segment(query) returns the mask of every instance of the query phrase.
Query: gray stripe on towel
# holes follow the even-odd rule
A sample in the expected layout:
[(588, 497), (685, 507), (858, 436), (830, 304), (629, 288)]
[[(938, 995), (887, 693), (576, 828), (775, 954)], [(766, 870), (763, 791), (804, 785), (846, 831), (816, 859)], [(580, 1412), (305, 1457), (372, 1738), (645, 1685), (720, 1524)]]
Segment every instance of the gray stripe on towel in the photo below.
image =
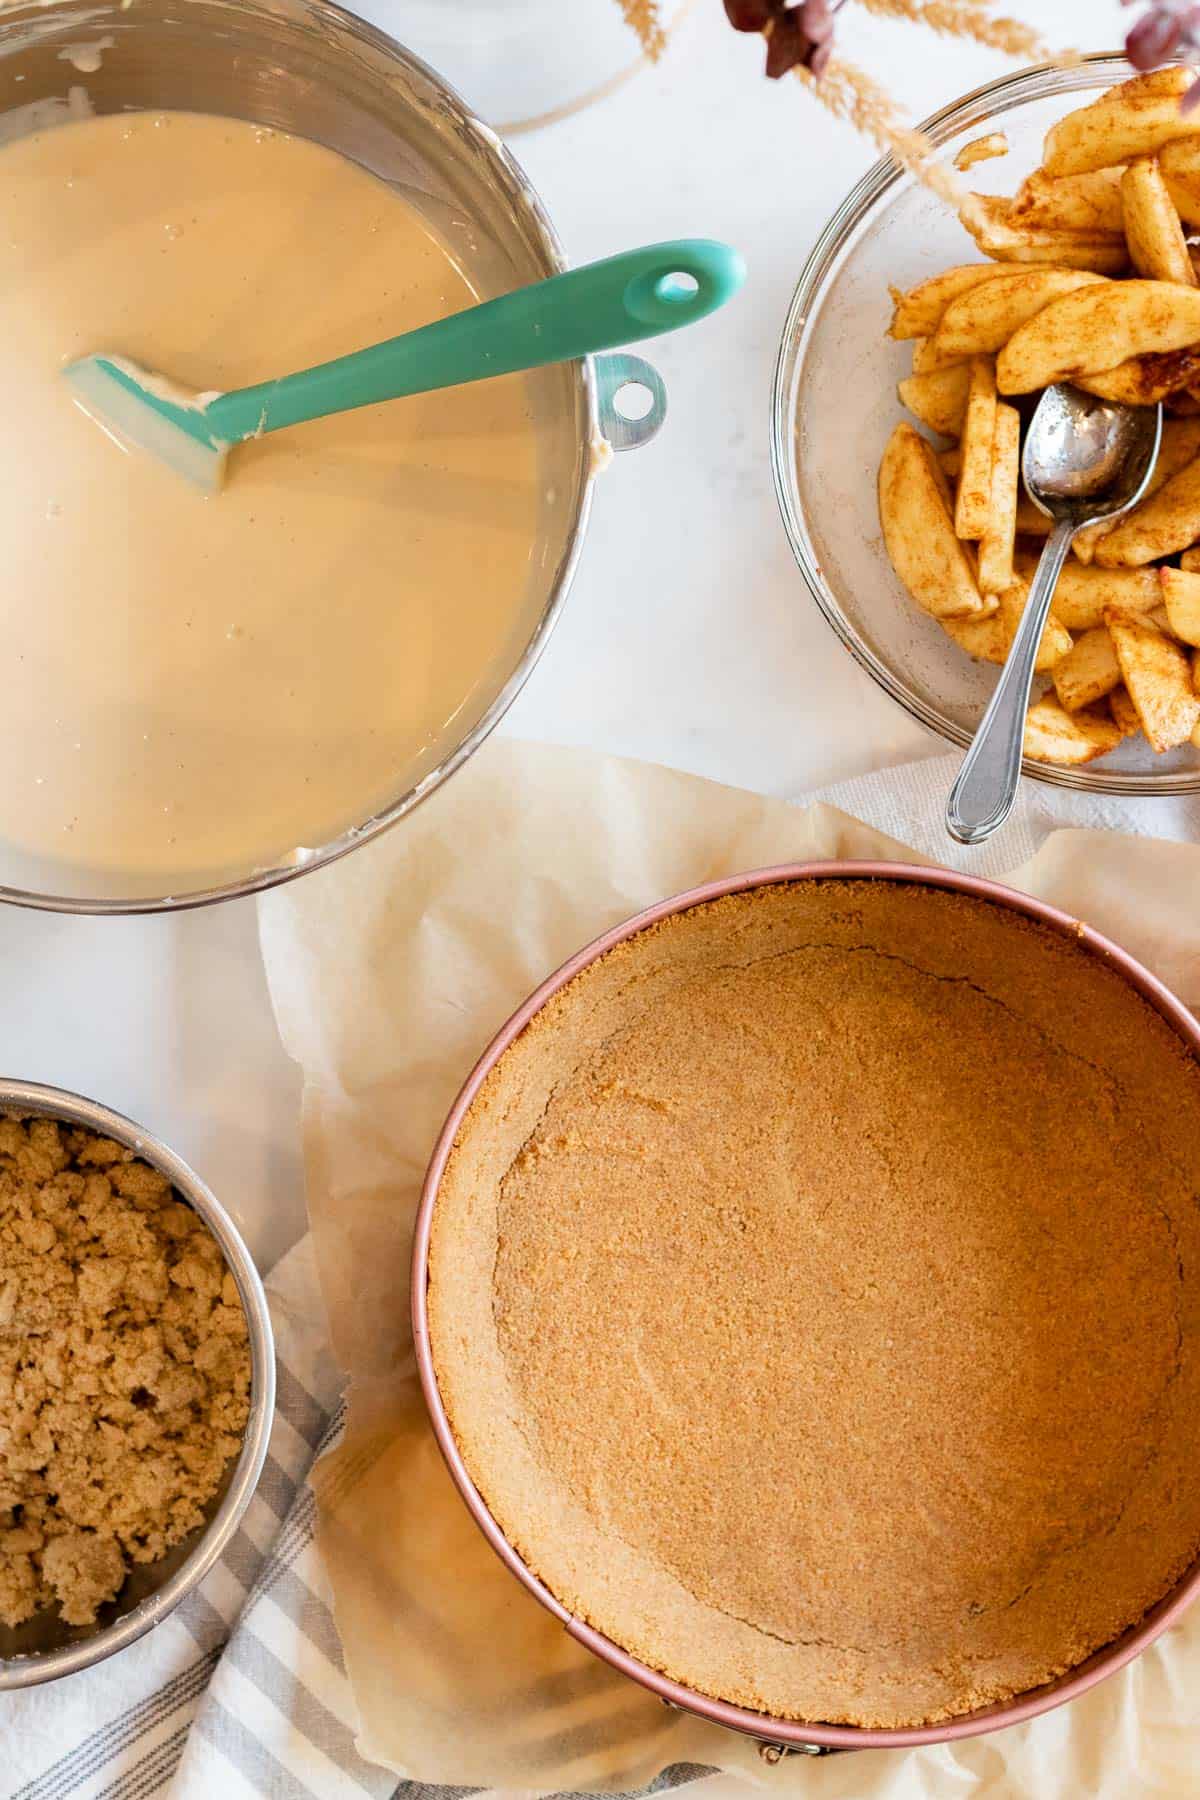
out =
[(326, 1428), (327, 1414), (320, 1404), (287, 1366), (281, 1363), (276, 1368), (276, 1409), (315, 1451)]
[(247, 1611), (268, 1591), (279, 1576), (308, 1546), (314, 1538), (316, 1515), (316, 1498), (311, 1488), (305, 1487), (300, 1494), (276, 1542), (265, 1559), (246, 1602)]
[(144, 1800), (160, 1791), (171, 1780), (183, 1756), (189, 1727), (187, 1723), (151, 1750), (133, 1767), (122, 1772), (96, 1796), (96, 1800)]
[(344, 1659), (332, 1616), (327, 1606), (291, 1569), (281, 1571), (272, 1584), (271, 1602), (290, 1619), (312, 1644), (339, 1673), (345, 1674)]
[(93, 1735), (85, 1739), (39, 1775), (32, 1778), (11, 1796), (9, 1800), (66, 1800), (67, 1795), (181, 1706), (189, 1705), (206, 1689), (217, 1660), (216, 1650), (206, 1654)]
[(275, 1759), (223, 1705), (210, 1697), (198, 1715), (193, 1729), (225, 1757), (266, 1800), (320, 1800), (316, 1794)]
[(239, 1527), (222, 1554), (221, 1563), (236, 1580), (247, 1594), (251, 1591), (269, 1553), (260, 1548), (249, 1536), (244, 1527)]
[(219, 1611), (205, 1597), (201, 1590), (195, 1590), (182, 1601), (175, 1615), (190, 1633), (203, 1652), (219, 1654), (229, 1634), (229, 1626)]
[(272, 1454), (268, 1454), (255, 1493), (256, 1498), (262, 1499), (281, 1522), (286, 1517), (304, 1477), (304, 1471), (295, 1476), (290, 1475)]
[[(678, 1763), (665, 1768), (649, 1783), (639, 1789), (607, 1796), (605, 1800), (646, 1800), (650, 1796), (687, 1785), (693, 1782), (720, 1773), (715, 1767), (685, 1763)], [(566, 1800), (566, 1796), (554, 1796), (551, 1800)]]
[(363, 1762), (357, 1753), (352, 1733), (247, 1626), (243, 1627), (230, 1641), (224, 1657), (271, 1702), (288, 1721), (290, 1727), (331, 1760), (369, 1796), (389, 1795), (394, 1780), (389, 1772)]

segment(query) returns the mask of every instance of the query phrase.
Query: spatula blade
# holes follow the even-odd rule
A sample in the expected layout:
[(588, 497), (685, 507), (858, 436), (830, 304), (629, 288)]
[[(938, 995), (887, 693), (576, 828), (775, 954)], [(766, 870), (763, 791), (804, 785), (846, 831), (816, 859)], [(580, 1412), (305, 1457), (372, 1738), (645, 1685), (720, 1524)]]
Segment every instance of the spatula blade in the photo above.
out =
[(123, 358), (103, 354), (88, 356), (70, 364), (63, 371), (77, 404), (124, 450), (152, 455), (209, 495), (222, 488), (229, 445), (214, 437), (205, 419), (204, 404), (213, 396), (195, 396)]

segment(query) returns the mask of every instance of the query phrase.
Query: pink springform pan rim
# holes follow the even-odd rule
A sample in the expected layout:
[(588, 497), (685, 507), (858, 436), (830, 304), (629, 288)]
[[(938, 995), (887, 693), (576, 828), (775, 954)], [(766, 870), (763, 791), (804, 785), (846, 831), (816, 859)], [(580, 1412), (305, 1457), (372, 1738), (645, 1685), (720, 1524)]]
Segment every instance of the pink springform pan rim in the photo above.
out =
[(1119, 971), (1160, 1014), (1200, 1060), (1200, 1026), (1179, 1000), (1134, 958), (1087, 925), (1038, 900), (985, 879), (917, 865), (839, 860), (776, 866), (711, 882), (656, 904), (609, 931), (575, 954), (532, 993), (494, 1037), (465, 1083), (446, 1120), (428, 1168), (416, 1222), (412, 1276), (413, 1328), (419, 1374), (436, 1438), (460, 1494), (490, 1545), (516, 1578), (586, 1648), (663, 1701), (722, 1726), (776, 1745), (836, 1749), (909, 1748), (968, 1738), (1024, 1722), (1076, 1698), (1130, 1662), (1179, 1618), (1200, 1590), (1200, 1560), (1137, 1625), (1061, 1679), (1016, 1698), (938, 1724), (910, 1729), (871, 1729), (778, 1718), (716, 1699), (685, 1687), (628, 1654), (608, 1638), (572, 1616), (514, 1551), (469, 1475), (455, 1441), (438, 1388), (432, 1357), (427, 1310), (428, 1257), (433, 1209), (449, 1154), (465, 1115), (494, 1065), (549, 999), (608, 950), (667, 917), (720, 898), (759, 887), (811, 879), (869, 879), (909, 883), (953, 891), (1005, 906), (1070, 937)]

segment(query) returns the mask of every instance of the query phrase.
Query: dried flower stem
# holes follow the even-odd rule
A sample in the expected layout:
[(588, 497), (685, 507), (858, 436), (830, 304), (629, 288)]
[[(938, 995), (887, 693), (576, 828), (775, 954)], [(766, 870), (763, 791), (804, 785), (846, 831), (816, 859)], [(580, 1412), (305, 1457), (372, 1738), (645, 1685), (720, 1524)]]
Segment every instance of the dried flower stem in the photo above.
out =
[[(801, 64), (793, 70), (816, 99), (833, 115), (845, 119), (950, 204), (957, 207), (964, 197), (962, 186), (946, 166), (938, 161), (935, 146), (910, 124), (885, 89), (858, 66), (834, 57), (818, 75)], [(1035, 29), (1018, 20), (991, 12), (992, 0), (858, 0), (865, 12), (919, 24), (938, 34), (970, 40), (1021, 60), (1050, 61), (1067, 65), (1078, 59), (1073, 52), (1054, 56)], [(618, 0), (627, 21), (636, 31), (648, 55), (657, 57), (665, 46), (666, 36), (660, 21), (658, 0)], [(790, 11), (782, 15), (789, 20), (802, 14)], [(763, 34), (769, 38), (772, 24), (769, 19)]]
[(835, 116), (844, 118), (954, 207), (963, 199), (963, 189), (948, 169), (936, 161), (936, 148), (924, 134), (907, 124), (895, 103), (883, 88), (859, 68), (835, 56), (818, 79), (802, 66), (794, 72), (820, 103)]
[(658, 60), (666, 46), (666, 34), (661, 22), (658, 0), (617, 0), (626, 21), (636, 34), (646, 55), (653, 60)]
[(1013, 57), (1033, 61), (1047, 60), (1050, 53), (1037, 32), (1022, 22), (1006, 17), (994, 17), (987, 9), (988, 0), (859, 0), (865, 10), (876, 15), (907, 20), (921, 24), (940, 34), (970, 39)]

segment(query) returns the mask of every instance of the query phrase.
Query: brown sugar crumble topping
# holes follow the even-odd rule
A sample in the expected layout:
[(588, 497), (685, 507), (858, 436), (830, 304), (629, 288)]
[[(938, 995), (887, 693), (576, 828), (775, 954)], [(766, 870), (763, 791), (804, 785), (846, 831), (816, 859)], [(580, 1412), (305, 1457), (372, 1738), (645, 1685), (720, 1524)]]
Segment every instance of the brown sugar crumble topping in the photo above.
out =
[(153, 1562), (204, 1522), (204, 1509), (238, 1449), (249, 1411), (251, 1368), (246, 1322), (235, 1284), (215, 1240), (195, 1213), (178, 1199), (165, 1177), (112, 1140), (44, 1118), (0, 1118), (0, 1622), (14, 1627), (53, 1603), (72, 1626), (93, 1623), (99, 1607), (116, 1597), (132, 1564)]

